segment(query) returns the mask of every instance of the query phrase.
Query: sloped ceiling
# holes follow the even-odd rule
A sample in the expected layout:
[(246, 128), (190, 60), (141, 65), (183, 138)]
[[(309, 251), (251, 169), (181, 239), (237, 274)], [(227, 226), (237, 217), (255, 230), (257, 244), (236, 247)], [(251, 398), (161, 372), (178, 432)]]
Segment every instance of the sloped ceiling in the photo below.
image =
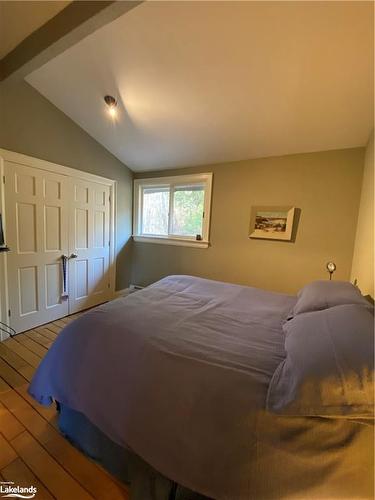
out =
[[(98, 30), (28, 76), (27, 81), (133, 170), (140, 171), (231, 161), (260, 157), (362, 146), (366, 143), (373, 124), (373, 2), (146, 2)], [(103, 97), (106, 93), (114, 95), (119, 101), (117, 121), (111, 121), (106, 113)]]

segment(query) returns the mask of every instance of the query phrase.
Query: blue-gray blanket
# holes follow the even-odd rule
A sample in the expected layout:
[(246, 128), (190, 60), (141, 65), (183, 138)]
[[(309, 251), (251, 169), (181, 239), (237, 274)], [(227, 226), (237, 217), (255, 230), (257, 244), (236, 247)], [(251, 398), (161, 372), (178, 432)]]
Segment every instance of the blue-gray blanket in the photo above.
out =
[(217, 499), (348, 498), (348, 488), (354, 488), (355, 498), (368, 498), (371, 493), (371, 480), (364, 478), (370, 460), (363, 444), (371, 438), (369, 427), (343, 420), (280, 417), (265, 412), (265, 404), (268, 386), (274, 371), (285, 356), (282, 325), (296, 301), (295, 297), (234, 285), (185, 276), (170, 276), (141, 291), (108, 303), (88, 312), (64, 328), (40, 365), (30, 386), (30, 394), (42, 404), (50, 404), (54, 399), (82, 413), (111, 439), (122, 446), (132, 450), (165, 476), (193, 490)]

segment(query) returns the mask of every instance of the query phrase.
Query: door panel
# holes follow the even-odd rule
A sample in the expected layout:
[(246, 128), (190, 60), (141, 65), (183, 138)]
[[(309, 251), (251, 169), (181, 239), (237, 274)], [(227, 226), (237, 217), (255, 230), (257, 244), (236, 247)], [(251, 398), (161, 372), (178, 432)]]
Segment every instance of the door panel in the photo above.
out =
[(61, 250), (61, 207), (57, 206), (44, 206), (44, 221), (45, 227), (44, 252), (55, 252)]
[(38, 287), (37, 266), (30, 266), (26, 267), (22, 267), (18, 268), (18, 275), (19, 297), (20, 302), (19, 305), (19, 312), (21, 316), (28, 315), (37, 312), (38, 308)]
[(24, 203), (16, 201), (15, 207), (16, 209), (16, 220), (17, 242), (18, 254), (35, 254), (37, 251), (37, 238), (36, 229), (37, 225), (36, 218), (37, 217), (36, 210), (36, 203)]
[(110, 281), (110, 248), (109, 244), (110, 234), (109, 226), (110, 222), (110, 188), (106, 185), (74, 178), (70, 179), (74, 195), (71, 209), (70, 222), (70, 246), (69, 253), (78, 256), (69, 259), (69, 308), (70, 314), (103, 302), (111, 298)]
[(9, 300), (11, 314), (10, 324), (17, 331), (23, 331), (53, 320), (68, 314), (68, 302), (62, 298), (62, 280), (61, 255), (68, 253), (69, 183), (65, 176), (5, 161), (5, 213), (7, 224), (7, 241), (11, 250), (7, 256)]
[(50, 264), (45, 265), (45, 274), (46, 296), (46, 307), (49, 308), (57, 306), (60, 302), (61, 298), (61, 291), (62, 287), (61, 280), (61, 262)]

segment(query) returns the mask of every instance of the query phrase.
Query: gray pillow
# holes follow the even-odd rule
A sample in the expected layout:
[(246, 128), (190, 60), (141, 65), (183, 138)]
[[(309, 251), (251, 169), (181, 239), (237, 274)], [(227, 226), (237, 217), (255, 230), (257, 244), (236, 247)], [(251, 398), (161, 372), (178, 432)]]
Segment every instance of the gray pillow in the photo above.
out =
[(326, 309), (332, 307), (345, 304), (360, 304), (372, 307), (361, 294), (358, 288), (353, 285), (349, 282), (341, 281), (336, 281), (322, 280), (320, 281), (315, 281), (307, 285), (298, 292), (297, 297), (298, 299), (288, 319), (298, 314)]
[(266, 405), (268, 410), (279, 414), (305, 416), (356, 417), (368, 417), (374, 415), (374, 317), (367, 307), (352, 304), (339, 306), (321, 311), (299, 315), (283, 325), (286, 336), (285, 344), (286, 358), (277, 368), (269, 385)]

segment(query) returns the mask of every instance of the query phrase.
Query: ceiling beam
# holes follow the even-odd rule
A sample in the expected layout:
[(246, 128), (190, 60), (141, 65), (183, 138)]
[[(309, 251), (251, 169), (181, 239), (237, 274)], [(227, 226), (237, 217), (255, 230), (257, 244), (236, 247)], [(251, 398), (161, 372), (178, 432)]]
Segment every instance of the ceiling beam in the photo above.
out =
[(42, 26), (31, 34), (0, 61), (0, 80), (11, 78), (22, 79), (26, 76), (98, 29), (139, 5), (143, 1), (111, 1), (89, 0), (83, 1), (75, 0)]

